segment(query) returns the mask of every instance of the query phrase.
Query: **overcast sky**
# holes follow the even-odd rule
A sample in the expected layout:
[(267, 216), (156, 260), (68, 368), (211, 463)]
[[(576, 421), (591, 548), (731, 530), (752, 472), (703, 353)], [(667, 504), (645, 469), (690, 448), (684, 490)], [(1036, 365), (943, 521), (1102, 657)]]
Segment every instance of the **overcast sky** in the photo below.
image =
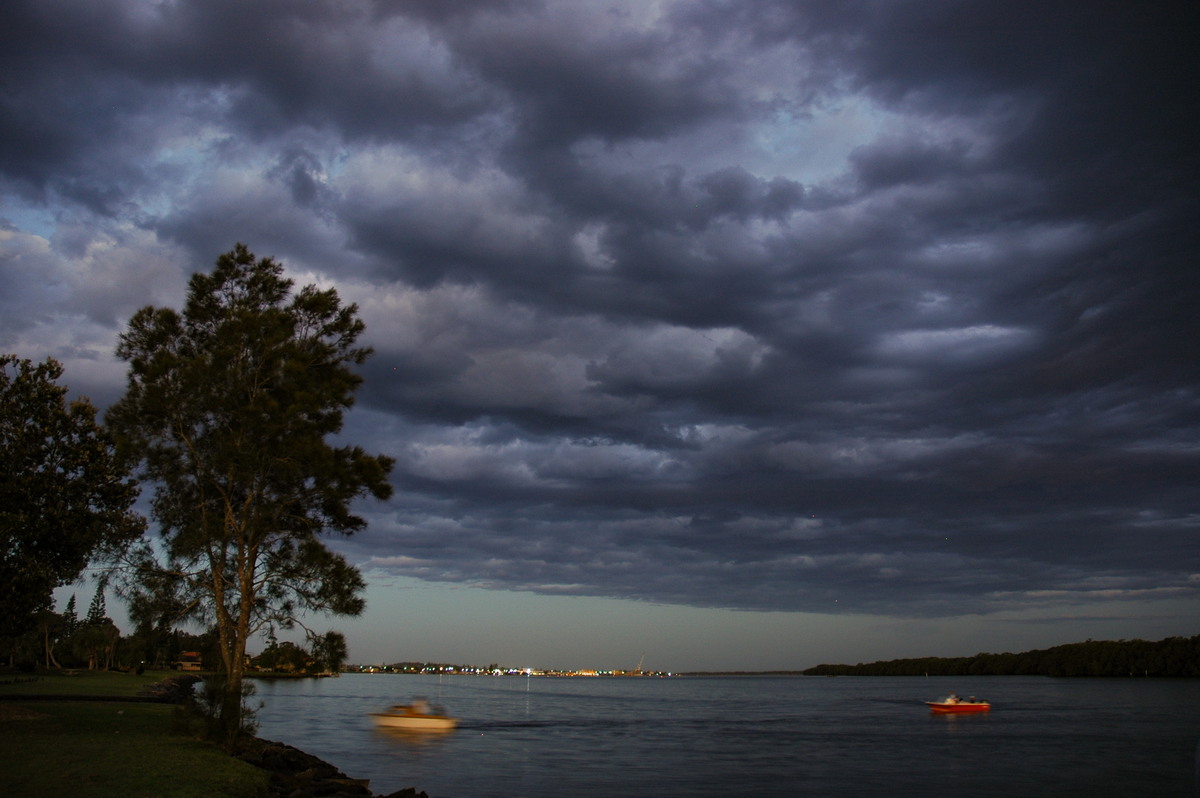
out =
[(1196, 2), (888, 2), (308, 0), (8, 0), (0, 19), (0, 351), (65, 363), (65, 383), (103, 408), (124, 390), (115, 337), (141, 305), (182, 306), (187, 278), (238, 242), (283, 261), (296, 281), (330, 286), (359, 307), (374, 352), (345, 436), (397, 459), (390, 502), (363, 506), (370, 529), (338, 545), (369, 577), (369, 611), (343, 628), (355, 660), (425, 659), (558, 666), (688, 668), (776, 668), (904, 656), (1019, 650), (1081, 640), (1200, 634), (1199, 81)]

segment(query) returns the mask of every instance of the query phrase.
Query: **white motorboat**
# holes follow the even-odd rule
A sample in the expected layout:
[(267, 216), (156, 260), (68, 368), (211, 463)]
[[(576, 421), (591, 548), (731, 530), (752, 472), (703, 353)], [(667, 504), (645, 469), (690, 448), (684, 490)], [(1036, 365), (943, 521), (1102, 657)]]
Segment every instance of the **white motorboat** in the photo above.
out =
[(447, 731), (456, 728), (459, 719), (448, 716), (441, 707), (431, 706), (425, 700), (418, 699), (407, 705), (394, 705), (384, 712), (370, 713), (377, 725), (384, 728), (414, 731)]

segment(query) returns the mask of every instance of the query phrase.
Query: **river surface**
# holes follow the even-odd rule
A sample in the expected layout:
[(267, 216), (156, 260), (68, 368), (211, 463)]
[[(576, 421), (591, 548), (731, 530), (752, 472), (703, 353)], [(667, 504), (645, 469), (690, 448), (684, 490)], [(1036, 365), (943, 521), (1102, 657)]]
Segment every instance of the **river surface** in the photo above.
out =
[[(1200, 680), (1130, 679), (1055, 679), (1039, 677), (749, 677), (577, 678), (378, 675), (356, 674), (329, 679), (258, 681), (259, 737), (285, 742), (328, 761), (354, 778), (369, 778), (372, 791), (383, 795), (411, 785), (435, 798), (662, 798), (666, 796), (1056, 796), (1197, 796), (1197, 753), (1200, 740)], [(368, 714), (424, 695), (462, 720), (455, 732), (412, 735), (375, 729)], [(991, 700), (992, 712), (975, 715), (934, 715), (921, 703), (952, 692)]]

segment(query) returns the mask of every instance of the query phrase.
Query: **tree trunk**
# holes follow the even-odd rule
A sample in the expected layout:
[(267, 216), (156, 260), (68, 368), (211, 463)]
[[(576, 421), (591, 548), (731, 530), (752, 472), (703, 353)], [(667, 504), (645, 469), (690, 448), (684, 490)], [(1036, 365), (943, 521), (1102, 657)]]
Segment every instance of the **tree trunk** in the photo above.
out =
[(243, 683), (245, 664), (245, 654), (250, 628), (251, 618), (254, 601), (253, 570), (246, 562), (253, 557), (244, 548), (238, 552), (239, 568), (239, 598), (236, 621), (230, 647), (224, 650), (229, 652), (227, 664), (228, 679), (227, 688), (227, 701), (234, 702), (229, 705), (234, 714), (230, 716), (233, 722), (226, 729), (227, 736), (226, 744), (231, 751), (238, 737), (242, 733), (244, 720), (243, 691)]
[(220, 705), (219, 728), (222, 743), (229, 752), (234, 749), (242, 724), (242, 671), (237, 665), (236, 649), (238, 644), (236, 636), (229, 628), (230, 622), (226, 617), (219, 630), (219, 639), (224, 675)]
[(61, 669), (61, 665), (57, 662), (53, 652), (53, 644), (51, 640), (49, 625), (43, 625), (43, 632), (45, 660), (45, 665), (48, 670), (52, 666), (57, 669)]
[[(227, 751), (233, 752), (241, 730), (242, 720), (241, 669), (237, 667), (235, 650), (238, 646), (237, 633), (226, 602), (226, 586), (224, 580), (224, 560), (227, 555), (226, 550), (220, 550), (216, 553), (210, 552), (212, 591), (215, 606), (219, 648), (223, 673), (219, 690), (219, 711), (216, 731), (221, 743)], [(240, 615), (244, 597), (238, 602)]]

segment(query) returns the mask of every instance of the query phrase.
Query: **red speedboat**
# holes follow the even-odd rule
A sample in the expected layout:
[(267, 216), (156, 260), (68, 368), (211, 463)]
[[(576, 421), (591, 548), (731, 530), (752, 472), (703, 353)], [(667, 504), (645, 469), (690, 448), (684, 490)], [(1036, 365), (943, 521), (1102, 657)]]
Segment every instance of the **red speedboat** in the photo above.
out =
[(935, 702), (925, 702), (934, 713), (958, 713), (985, 712), (990, 710), (990, 702), (973, 698), (961, 699), (952, 694), (950, 696)]

